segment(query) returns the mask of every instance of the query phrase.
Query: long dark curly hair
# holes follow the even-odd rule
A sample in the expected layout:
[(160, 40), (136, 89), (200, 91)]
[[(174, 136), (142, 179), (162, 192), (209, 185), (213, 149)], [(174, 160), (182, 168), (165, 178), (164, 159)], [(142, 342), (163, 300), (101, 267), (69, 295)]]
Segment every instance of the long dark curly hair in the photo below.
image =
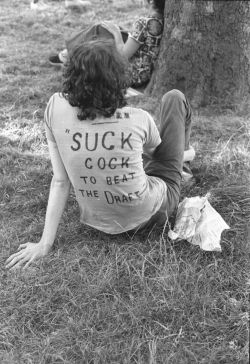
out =
[(71, 106), (77, 106), (80, 110), (77, 116), (79, 120), (94, 119), (99, 115), (106, 117), (111, 117), (115, 112), (117, 108), (126, 106), (125, 95), (129, 82), (129, 78), (127, 61), (117, 50), (113, 40), (102, 40), (89, 41), (79, 45), (71, 50), (67, 64), (64, 72), (63, 95), (68, 101)]

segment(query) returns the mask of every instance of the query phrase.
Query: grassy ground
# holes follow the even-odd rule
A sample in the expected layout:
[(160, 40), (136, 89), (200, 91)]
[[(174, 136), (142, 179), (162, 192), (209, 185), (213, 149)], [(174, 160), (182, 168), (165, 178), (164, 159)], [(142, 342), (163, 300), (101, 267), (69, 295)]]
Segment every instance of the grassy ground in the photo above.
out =
[[(71, 34), (72, 30), (101, 19), (112, 19), (129, 29), (140, 8), (138, 1), (93, 1), (93, 10), (81, 15), (65, 11), (63, 2), (48, 1), (49, 7), (43, 13), (29, 10), (29, 1), (1, 0), (0, 28), (1, 32), (0, 52), (1, 64), (0, 100), (1, 107), (0, 132), (0, 238), (1, 243), (0, 266), (0, 364), (106, 363), (175, 364), (223, 364), (248, 363), (248, 330), (247, 274), (249, 251), (250, 194), (249, 189), (249, 119), (231, 113), (218, 115), (195, 111), (192, 143), (197, 151), (197, 157), (193, 164), (197, 183), (183, 190), (182, 195), (192, 196), (210, 194), (210, 201), (232, 228), (222, 235), (222, 253), (207, 253), (183, 241), (173, 244), (162, 231), (157, 229), (130, 237), (126, 235), (109, 236), (79, 224), (78, 210), (72, 194), (52, 253), (42, 261), (35, 264), (25, 273), (9, 273), (4, 268), (4, 261), (21, 243), (38, 240), (42, 232), (51, 175), (51, 170), (42, 123), (43, 111), (50, 95), (60, 89), (61, 73), (50, 66), (47, 61), (50, 52), (63, 46), (63, 39)], [(153, 112), (157, 109), (154, 101), (143, 100), (144, 105)]]

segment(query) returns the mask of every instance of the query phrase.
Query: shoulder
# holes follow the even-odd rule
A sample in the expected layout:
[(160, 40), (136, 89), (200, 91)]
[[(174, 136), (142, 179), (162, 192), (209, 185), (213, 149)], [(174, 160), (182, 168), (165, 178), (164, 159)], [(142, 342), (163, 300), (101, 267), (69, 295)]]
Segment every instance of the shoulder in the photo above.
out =
[(62, 93), (58, 92), (57, 92), (55, 93), (51, 96), (49, 103), (50, 101), (54, 101), (52, 102), (56, 103), (54, 102), (59, 103), (68, 103), (68, 102), (65, 98)]
[(58, 112), (63, 113), (67, 110), (68, 111), (74, 108), (69, 104), (68, 100), (64, 97), (62, 93), (58, 92), (55, 92), (51, 97), (48, 103), (48, 106), (53, 109), (54, 112)]
[(143, 109), (136, 107), (129, 106), (125, 106), (122, 110), (126, 113), (130, 115), (134, 118), (139, 121), (142, 121), (149, 124), (154, 123), (154, 120), (150, 113)]
[(135, 21), (134, 26), (134, 31), (141, 31), (143, 30), (149, 33), (150, 35), (155, 36), (161, 36), (163, 32), (164, 25), (164, 21), (163, 17), (160, 17), (152, 15), (153, 16), (141, 17), (140, 17)]
[(148, 23), (147, 22), (148, 18), (144, 16), (140, 16), (142, 17), (137, 18), (134, 23), (135, 25), (140, 24), (144, 26)]
[(53, 94), (50, 98), (47, 104), (48, 105), (46, 106), (51, 108), (53, 105), (53, 107), (58, 103), (63, 102), (67, 102), (66, 100), (61, 93), (57, 92)]
[(143, 115), (145, 116), (150, 113), (148, 113), (148, 112), (138, 107), (131, 106), (127, 105), (122, 108), (122, 110), (131, 113), (129, 114), (137, 115), (135, 114), (139, 115)]
[(56, 93), (52, 95), (47, 103), (44, 114), (44, 119), (46, 123), (50, 128), (51, 126), (51, 121), (53, 116), (56, 100), (57, 96), (58, 98), (58, 93)]
[(74, 114), (74, 109), (65, 98), (62, 94), (62, 93), (57, 92), (52, 95), (49, 100), (46, 107), (44, 115), (45, 116), (45, 120), (49, 126), (51, 126), (59, 119), (66, 116), (69, 118), (70, 117)]
[(137, 36), (146, 31), (147, 25), (147, 18), (143, 17), (139, 17), (133, 24), (133, 28), (132, 33), (133, 36)]
[(163, 28), (164, 24), (163, 22), (163, 18), (152, 16), (154, 17), (151, 17), (147, 18), (147, 23), (146, 21), (147, 28), (150, 34), (154, 36), (160, 36), (163, 32)]

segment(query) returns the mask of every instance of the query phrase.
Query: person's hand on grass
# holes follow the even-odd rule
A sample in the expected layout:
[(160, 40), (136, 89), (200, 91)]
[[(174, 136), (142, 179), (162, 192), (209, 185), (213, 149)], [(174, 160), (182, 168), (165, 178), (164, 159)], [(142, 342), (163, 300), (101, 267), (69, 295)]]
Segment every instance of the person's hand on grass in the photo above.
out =
[(30, 242), (23, 244), (20, 245), (17, 252), (11, 255), (6, 261), (6, 269), (14, 270), (15, 269), (21, 268), (25, 269), (34, 261), (45, 256), (49, 253), (50, 250), (50, 246), (47, 246), (40, 241), (39, 243), (32, 243)]

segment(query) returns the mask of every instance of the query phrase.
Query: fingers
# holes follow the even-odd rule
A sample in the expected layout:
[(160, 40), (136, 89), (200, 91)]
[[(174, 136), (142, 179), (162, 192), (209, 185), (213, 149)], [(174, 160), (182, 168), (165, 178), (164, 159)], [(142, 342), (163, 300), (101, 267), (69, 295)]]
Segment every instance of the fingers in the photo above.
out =
[(47, 254), (46, 247), (41, 247), (41, 245), (29, 242), (28, 243), (22, 244), (19, 247), (17, 252), (13, 254), (6, 260), (6, 264), (5, 268), (10, 270), (23, 267), (25, 269), (35, 260), (44, 256)]
[(22, 249), (26, 247), (28, 247), (26, 246), (30, 243), (23, 243), (25, 244), (20, 244), (18, 248), (18, 250)]
[[(8, 262), (9, 263), (14, 259), (17, 257), (22, 255), (24, 251), (22, 250), (27, 247), (29, 243), (24, 243), (26, 244), (20, 244), (16, 253), (12, 254), (6, 261), (6, 263), (8, 266)], [(6, 265), (6, 269), (7, 267)]]
[(28, 258), (21, 256), (23, 255), (18, 255), (14, 257), (12, 257), (12, 259), (7, 263), (6, 268), (7, 269), (9, 269), (13, 267), (13, 266), (17, 266), (19, 262), (25, 261)]
[(8, 269), (11, 271), (15, 270), (22, 267), (25, 262), (26, 262), (28, 258), (26, 257), (23, 258), (17, 262), (11, 267)]
[[(7, 265), (6, 264), (6, 269), (12, 268), (14, 266), (19, 266), (31, 258), (27, 252), (28, 251), (21, 250), (16, 253), (12, 254), (6, 261)], [(20, 261), (20, 265), (19, 263)]]
[(12, 260), (17, 257), (23, 254), (23, 251), (19, 251), (15, 253), (10, 256), (6, 261), (7, 264)]
[(24, 270), (27, 269), (34, 260), (34, 258), (31, 258), (24, 266), (23, 268)]
[(20, 249), (25, 249), (23, 248), (27, 247), (28, 243), (24, 243), (26, 244), (20, 244), (19, 248), (18, 246), (18, 251), (10, 256), (6, 261), (6, 263), (7, 263), (17, 256), (18, 256), (23, 253), (23, 250)]

